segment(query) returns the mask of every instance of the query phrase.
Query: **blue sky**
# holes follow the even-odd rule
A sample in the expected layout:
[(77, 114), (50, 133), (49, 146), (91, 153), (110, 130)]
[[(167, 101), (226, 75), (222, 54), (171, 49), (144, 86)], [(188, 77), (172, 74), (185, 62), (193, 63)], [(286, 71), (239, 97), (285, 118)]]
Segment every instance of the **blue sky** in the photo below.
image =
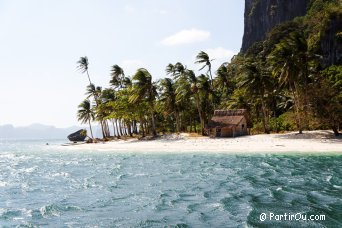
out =
[(127, 75), (131, 75), (140, 67), (144, 67), (150, 71), (155, 80), (165, 76), (165, 66), (169, 63), (182, 62), (190, 68), (196, 70), (201, 68), (193, 64), (196, 54), (201, 50), (206, 51), (214, 60), (214, 69), (223, 62), (230, 60), (231, 56), (239, 51), (242, 42), (244, 1), (218, 0), (209, 1), (199, 0), (111, 0), (0, 0), (0, 125), (11, 124), (18, 126), (40, 123), (64, 127), (78, 124), (76, 116), (77, 106), (84, 98), (84, 92), (88, 82), (86, 77), (76, 70), (76, 63), (80, 56), (87, 56), (90, 62), (89, 70), (93, 83), (107, 88), (110, 77), (110, 67), (115, 64), (121, 65)]

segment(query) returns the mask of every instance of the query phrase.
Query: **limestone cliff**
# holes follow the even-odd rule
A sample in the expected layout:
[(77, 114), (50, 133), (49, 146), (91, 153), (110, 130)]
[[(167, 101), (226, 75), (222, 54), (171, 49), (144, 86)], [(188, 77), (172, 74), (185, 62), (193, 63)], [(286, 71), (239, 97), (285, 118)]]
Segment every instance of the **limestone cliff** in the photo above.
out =
[(245, 0), (245, 5), (244, 24), (245, 22), (243, 42), (241, 50), (244, 53), (253, 43), (264, 40), (266, 38), (266, 34), (275, 26), (283, 22), (291, 20), (298, 16), (302, 16), (306, 14), (307, 10), (310, 0)]
[(320, 47), (320, 53), (323, 57), (322, 62), (323, 66), (325, 67), (329, 66), (333, 64), (342, 64), (342, 15), (334, 15), (331, 19), (329, 25), (326, 30), (323, 34), (321, 38)]

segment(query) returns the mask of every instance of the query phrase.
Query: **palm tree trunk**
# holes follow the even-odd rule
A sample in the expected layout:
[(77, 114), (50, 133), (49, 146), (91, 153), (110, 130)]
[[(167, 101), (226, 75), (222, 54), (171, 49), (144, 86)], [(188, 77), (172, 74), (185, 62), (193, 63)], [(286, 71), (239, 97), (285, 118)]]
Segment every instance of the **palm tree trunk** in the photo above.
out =
[(114, 119), (112, 119), (113, 131), (113, 137), (116, 137), (117, 136), (115, 130), (115, 126)]
[(141, 131), (142, 135), (142, 137), (145, 137), (145, 135), (144, 122), (142, 116), (140, 119), (140, 126), (139, 130)]
[(303, 133), (301, 116), (302, 114), (300, 110), (300, 100), (298, 92), (298, 89), (295, 83), (293, 83), (293, 87), (295, 87), (290, 89), (293, 91), (294, 100), (295, 112), (296, 123), (299, 131), (299, 134), (301, 134)]
[(129, 122), (127, 126), (128, 128), (128, 132), (130, 137), (133, 137), (132, 132), (132, 124)]
[(211, 83), (211, 87), (213, 90), (213, 81), (211, 69), (211, 65), (208, 66), (209, 70), (210, 77)]
[(115, 122), (117, 135), (119, 138), (120, 135), (118, 123), (118, 119), (115, 119)]
[(88, 78), (90, 84), (92, 84), (90, 78), (88, 71), (87, 69), (86, 71)]
[(121, 123), (123, 135), (127, 136), (125, 135), (127, 135), (125, 123), (123, 119), (121, 119)]
[(91, 134), (91, 138), (93, 139), (94, 138), (93, 135), (91, 124), (90, 120), (88, 120), (89, 125)]
[(107, 120), (102, 121), (104, 122), (104, 128), (106, 137), (110, 137), (110, 133), (108, 124)]
[(335, 136), (339, 136), (340, 134), (338, 130), (338, 127), (335, 125), (333, 125), (332, 128), (333, 131)]
[(123, 136), (123, 132), (122, 128), (121, 119), (118, 120), (119, 125), (120, 135)]
[(262, 111), (263, 115), (262, 119), (264, 130), (265, 133), (268, 134), (270, 133), (268, 119), (268, 114), (266, 108), (265, 102), (263, 96), (263, 94), (261, 99), (262, 107)]
[(152, 130), (153, 136), (156, 136), (157, 135), (155, 123), (154, 113), (152, 110), (151, 116), (152, 126)]
[(146, 135), (149, 135), (150, 134), (150, 130), (149, 126), (150, 126), (146, 119), (144, 119), (144, 125), (146, 133)]
[(105, 132), (104, 129), (103, 121), (101, 119), (100, 122), (102, 133), (103, 139), (106, 138)]
[(176, 121), (176, 129), (179, 134), (180, 131), (180, 122), (179, 117), (180, 119), (179, 114), (179, 112), (177, 111), (175, 111), (175, 116), (174, 114)]
[[(103, 124), (103, 120), (101, 118), (99, 121), (101, 128), (103, 139), (105, 138), (104, 128)], [(93, 95), (96, 105), (97, 108), (99, 106), (98, 99), (98, 98), (95, 92), (94, 91)]]
[(198, 98), (196, 99), (194, 100), (196, 100), (196, 104), (198, 111), (200, 120), (201, 130), (201, 134), (204, 135), (204, 122), (202, 114), (202, 112), (199, 102)]
[(106, 121), (107, 130), (108, 134), (108, 137), (111, 137), (109, 126), (109, 124), (107, 120)]
[(133, 122), (133, 132), (134, 134), (138, 134), (137, 126), (137, 122), (135, 119)]
[(126, 120), (123, 120), (123, 124), (124, 130), (125, 135), (128, 136), (128, 127), (126, 122), (124, 121)]

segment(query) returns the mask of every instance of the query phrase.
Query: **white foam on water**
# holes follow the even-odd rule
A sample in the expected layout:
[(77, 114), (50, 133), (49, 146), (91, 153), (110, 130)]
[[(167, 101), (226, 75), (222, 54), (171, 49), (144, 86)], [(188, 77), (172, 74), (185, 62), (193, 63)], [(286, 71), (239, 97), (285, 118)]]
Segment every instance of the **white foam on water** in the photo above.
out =
[(329, 182), (330, 182), (330, 181), (332, 177), (331, 175), (330, 175), (326, 177), (326, 181)]
[(55, 177), (68, 177), (71, 175), (69, 173), (65, 172), (61, 172), (57, 173), (53, 173), (48, 176)]
[(0, 187), (6, 187), (8, 184), (8, 182), (2, 181), (0, 181)]

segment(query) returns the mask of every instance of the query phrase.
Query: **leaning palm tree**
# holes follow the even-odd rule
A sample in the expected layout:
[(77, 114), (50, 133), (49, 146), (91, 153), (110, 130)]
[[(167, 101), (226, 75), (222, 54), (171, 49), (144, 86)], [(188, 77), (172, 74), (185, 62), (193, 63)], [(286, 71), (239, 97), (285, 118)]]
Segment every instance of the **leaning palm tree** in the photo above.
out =
[(230, 74), (228, 70), (228, 63), (224, 62), (226, 63), (221, 64), (221, 65), (216, 72), (216, 77), (214, 83), (216, 88), (217, 87), (221, 92), (225, 92), (229, 89), (230, 83)]
[(76, 63), (78, 64), (77, 68), (82, 72), (80, 73), (87, 73), (88, 78), (89, 82), (89, 84), (92, 84), (92, 82), (91, 82), (88, 70), (89, 62), (87, 56), (83, 56), (85, 57), (80, 57), (80, 60)]
[(116, 88), (122, 88), (123, 86), (123, 82), (125, 78), (125, 74), (123, 69), (119, 66), (117, 65), (113, 65), (111, 71), (111, 77), (110, 84)]
[[(91, 82), (88, 70), (89, 62), (87, 56), (83, 56), (85, 57), (80, 57), (80, 60), (76, 63), (78, 64), (77, 68), (82, 72), (80, 73), (87, 73), (89, 84), (87, 87), (87, 92), (88, 98), (92, 95), (94, 99), (96, 104), (96, 109), (99, 105), (99, 97), (100, 87), (95, 87), (95, 85)], [(103, 128), (104, 130), (102, 121), (100, 121), (101, 126), (103, 135), (103, 138), (105, 138), (105, 135), (103, 130)]]
[(169, 63), (166, 67), (166, 71), (165, 69), (167, 75), (171, 75), (174, 76), (175, 72), (175, 66), (173, 64)]
[(91, 121), (95, 119), (95, 114), (91, 106), (90, 100), (86, 99), (78, 106), (79, 109), (77, 113), (78, 121), (81, 121), (82, 124), (88, 123), (90, 128), (91, 136), (92, 140), (93, 138), (93, 134), (91, 125)]
[(86, 87), (86, 91), (85, 95), (86, 95), (88, 99), (92, 96), (96, 95), (96, 88), (94, 84), (90, 84)]
[(262, 121), (265, 133), (270, 133), (269, 124), (269, 109), (267, 105), (268, 92), (272, 90), (274, 85), (272, 83), (272, 79), (270, 73), (262, 67), (261, 63), (257, 62), (252, 59), (246, 59), (245, 63), (241, 67), (241, 71), (239, 77), (240, 81), (238, 84), (238, 88), (245, 88), (247, 92), (261, 102), (261, 107), (263, 115)]
[(302, 31), (298, 30), (290, 33), (276, 45), (273, 51), (269, 54), (268, 61), (271, 66), (273, 75), (278, 79), (281, 88), (286, 88), (292, 93), (294, 100), (295, 113), (297, 126), (299, 130), (299, 133), (302, 133), (303, 127), (303, 118), (305, 110), (305, 93), (307, 81), (308, 69), (308, 58), (309, 58), (307, 42), (306, 43), (305, 37)]
[(150, 111), (151, 116), (152, 128), (153, 135), (155, 136), (157, 135), (156, 130), (154, 113), (155, 111), (155, 104), (154, 104), (156, 99), (157, 93), (155, 84), (152, 81), (152, 77), (150, 73), (145, 69), (144, 68), (140, 68), (133, 77), (133, 87), (132, 94), (128, 100), (132, 103), (139, 103), (145, 101), (149, 104)]
[(196, 61), (195, 63), (201, 64), (205, 64), (198, 70), (201, 70), (205, 68), (206, 67), (208, 67), (208, 71), (207, 72), (209, 73), (211, 81), (211, 87), (212, 85), (212, 81), (213, 81), (211, 69), (212, 66), (211, 63), (214, 59), (210, 59), (207, 53), (203, 51), (201, 51), (196, 57)]

